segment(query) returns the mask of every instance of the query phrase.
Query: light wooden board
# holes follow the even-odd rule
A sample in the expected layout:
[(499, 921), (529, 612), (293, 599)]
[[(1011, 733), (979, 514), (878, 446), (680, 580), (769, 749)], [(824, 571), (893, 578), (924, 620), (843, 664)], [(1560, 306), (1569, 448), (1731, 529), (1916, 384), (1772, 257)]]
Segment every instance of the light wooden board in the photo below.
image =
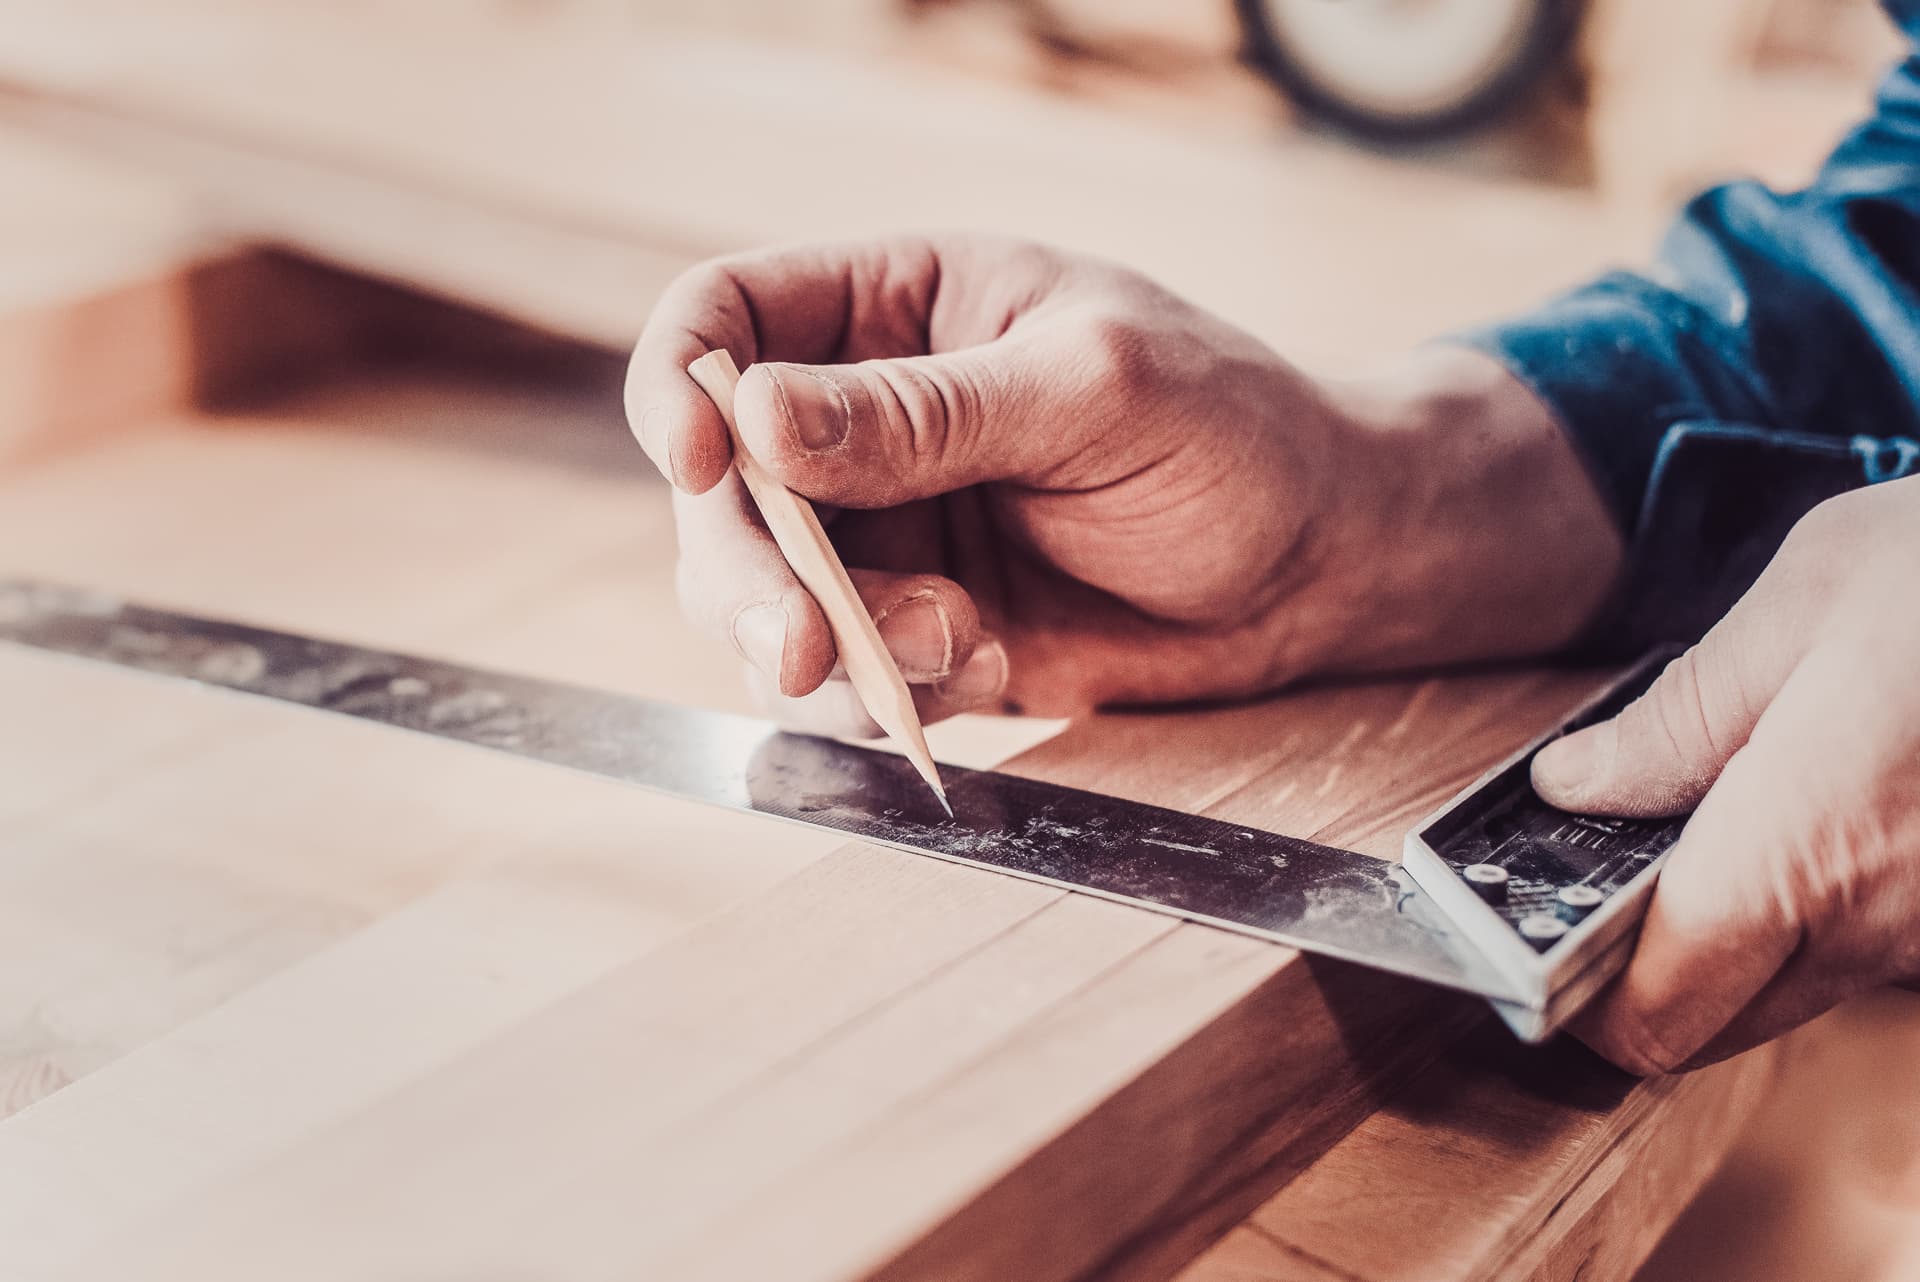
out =
[[(454, 892), (483, 960), (488, 939), (517, 930), (531, 973), (572, 975), (567, 959), (600, 947), (611, 914), (627, 949), (645, 947), (648, 922), (709, 906), (804, 861), (811, 843), (796, 838), (764, 851), (747, 842), (722, 868), (699, 854), (728, 828), (709, 814), (680, 818), (623, 791), (319, 719), (289, 724), (283, 711), (9, 654), (9, 725), (37, 732), (6, 737), (0, 812), (8, 817), (9, 1008), (22, 1022), (8, 1070), (48, 1088), (97, 1068), (426, 892), (453, 874), (524, 854), (528, 867)], [(397, 416), (471, 430), (506, 413), (518, 427), (588, 416), (569, 402), (415, 383), (331, 398), (325, 411), (161, 422), (102, 451), (15, 470), (0, 506), (6, 567), (146, 592), (177, 602), (536, 669), (526, 634), (545, 632), (547, 665), (615, 685), (631, 672), (698, 693), (703, 670), (716, 699), (734, 697), (730, 664), (706, 662), (682, 641), (671, 658), (653, 651), (644, 600), (671, 576), (653, 549), (669, 539), (663, 504), (633, 506), (628, 478), (494, 457), (457, 458), (463, 483), (446, 487), (446, 450), (379, 434)], [(96, 1236), (101, 1204), (74, 1201), (44, 1161), (13, 1168), (38, 1197), (0, 1197), (18, 1230), (5, 1233), (23, 1262), (65, 1211)], [(272, 1033), (256, 1047), (227, 1040), (168, 1080), (232, 1100), (234, 1079), (206, 1073), (228, 1062), (260, 1087), (302, 1084), (238, 1052), (273, 1053)], [(183, 1179), (182, 1156), (114, 1125), (104, 1133), (131, 1149), (102, 1170), (63, 1128), (55, 1151), (83, 1161), (82, 1188), (109, 1190), (112, 1175), (138, 1181), (141, 1154)], [(429, 906), (419, 940), (423, 1007), (431, 1008), (440, 966), (444, 908)], [(366, 1014), (366, 998), (404, 995), (406, 976), (358, 970), (362, 992), (341, 1014)], [(164, 1092), (144, 1125), (163, 1129), (205, 1112)], [(573, 920), (541, 932), (542, 895), (573, 900)], [(594, 588), (601, 572), (632, 590), (610, 619)], [(334, 1042), (337, 1055), (366, 1059), (372, 1025)], [(511, 1012), (515, 975), (507, 968), (500, 1007), (479, 1003), (495, 1019)], [(313, 576), (299, 560), (324, 548), (328, 575)], [(233, 1116), (233, 1135), (260, 1136), (256, 1117)], [(523, 526), (500, 515), (519, 503), (539, 518)], [(633, 833), (648, 833), (652, 859), (634, 860)], [(216, 1135), (200, 1129), (192, 1148), (217, 1155)], [(256, 1009), (279, 1020), (291, 1011), (270, 998)], [(554, 665), (554, 635), (567, 636), (567, 663)], [(470, 976), (487, 999), (491, 976), (481, 968)], [(512, 916), (514, 885), (529, 915)], [(405, 1073), (401, 1047), (386, 1071)]]
[[(852, 1277), (894, 1262), (898, 1275), (1072, 1277), (1156, 1237), (1214, 1231), (1370, 1111), (1372, 1099), (1451, 1038), (1472, 1007), (1350, 969), (1307, 968), (1286, 951), (980, 873), (762, 825), (732, 826), (636, 795), (365, 728), (9, 653), (0, 669), (34, 719), (9, 721), (0, 809), (15, 827), (4, 858), (23, 1034), (11, 1071), (19, 1105), (76, 1078), (0, 1126), (0, 1229), (23, 1276), (344, 1277), (510, 1266), (573, 1276)], [(731, 658), (691, 641), (668, 609), (665, 493), (638, 471), (548, 463), (501, 446), (514, 431), (624, 442), (613, 401), (393, 374), (241, 414), (167, 416), (96, 447), (16, 467), (0, 485), (5, 568), (95, 583), (201, 609), (721, 705), (735, 703)], [(1389, 852), (1397, 825), (1575, 699), (1581, 678), (1485, 676), (1322, 692), (1225, 712), (1099, 718), (1034, 752), (1018, 768)]]
[[(1220, 934), (982, 874), (702, 812), (439, 745), (29, 656), (0, 656), (15, 732), (0, 748), (10, 1028), (0, 1073), (0, 1231), (21, 1277), (373, 1277), (400, 1269), (734, 1278), (1164, 1276), (1346, 1132), (1475, 1016), (1470, 1004)], [(363, 376), (244, 411), (160, 413), (95, 445), (18, 462), (0, 482), (4, 568), (94, 583), (197, 608), (721, 706), (739, 706), (731, 657), (689, 639), (671, 610), (665, 496), (634, 455), (608, 390), (413, 372)], [(1411, 818), (1573, 700), (1583, 679), (1487, 676), (1334, 689), (1231, 710), (1099, 717), (1027, 755), (1015, 768), (1388, 853)]]

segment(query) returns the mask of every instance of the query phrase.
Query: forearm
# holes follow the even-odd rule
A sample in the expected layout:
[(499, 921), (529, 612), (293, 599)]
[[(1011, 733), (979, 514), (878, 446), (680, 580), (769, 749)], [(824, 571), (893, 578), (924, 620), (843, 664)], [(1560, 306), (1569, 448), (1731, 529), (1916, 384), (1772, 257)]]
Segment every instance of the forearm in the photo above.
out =
[(1372, 586), (1345, 605), (1356, 616), (1331, 632), (1349, 639), (1324, 665), (1331, 670), (1372, 670), (1546, 654), (1561, 650), (1587, 629), (1615, 587), (1623, 565), (1622, 540), (1605, 503), (1569, 437), (1546, 406), (1499, 363), (1466, 347), (1435, 345), (1412, 354), (1375, 376), (1330, 387), (1330, 401), (1355, 429), (1345, 435), (1352, 453), (1343, 470), (1355, 480), (1335, 507), (1326, 556), (1355, 568), (1354, 582)]
[[(1655, 642), (1695, 639), (1728, 609), (1765, 566), (1795, 522), (1822, 500), (1920, 469), (1920, 385), (1912, 355), (1920, 346), (1920, 270), (1909, 248), (1920, 229), (1920, 57), (1887, 79), (1873, 119), (1843, 142), (1808, 190), (1781, 194), (1749, 182), (1722, 186), (1693, 200), (1674, 225), (1656, 264), (1643, 274), (1614, 272), (1522, 315), (1465, 337), (1529, 387), (1560, 424), (1630, 546), (1611, 610), (1595, 620), (1584, 646), (1625, 655)], [(1920, 15), (1901, 12), (1908, 35), (1920, 36)]]

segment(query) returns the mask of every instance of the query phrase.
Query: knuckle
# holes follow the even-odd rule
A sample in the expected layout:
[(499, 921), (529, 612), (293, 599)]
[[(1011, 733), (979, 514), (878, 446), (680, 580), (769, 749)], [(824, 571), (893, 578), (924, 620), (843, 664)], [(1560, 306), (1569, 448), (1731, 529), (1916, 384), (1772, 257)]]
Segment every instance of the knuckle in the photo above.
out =
[(956, 264), (966, 263), (979, 271), (983, 279), (1003, 281), (1020, 277), (1044, 265), (1050, 255), (1041, 243), (1020, 236), (995, 233), (965, 234), (945, 242), (945, 259)]
[(750, 350), (742, 352), (726, 340), (732, 335), (744, 339), (751, 348), (753, 315), (750, 302), (738, 272), (745, 257), (737, 256), (710, 258), (686, 268), (670, 282), (661, 295), (649, 324), (690, 333), (709, 348), (730, 347), (741, 365), (750, 364), (755, 354)]
[(983, 246), (995, 252), (1000, 259), (1003, 270), (1019, 275), (1051, 272), (1064, 257), (1059, 251), (1040, 242), (1020, 237), (1007, 236), (983, 239)]
[(697, 312), (717, 297), (731, 296), (734, 284), (723, 259), (705, 259), (685, 269), (676, 276), (662, 295), (663, 299)]
[(952, 362), (889, 361), (878, 363), (879, 391), (902, 430), (887, 434), (903, 465), (930, 464), (952, 459), (965, 442), (969, 426), (978, 421), (981, 396), (972, 379)]
[(1001, 261), (996, 276), (1008, 295), (1008, 302), (1016, 309), (1031, 305), (1058, 285), (1077, 264), (1076, 259), (1060, 250), (1042, 243), (1021, 239), (1003, 241), (1000, 250)]
[(1086, 348), (1094, 385), (1103, 392), (1118, 396), (1123, 403), (1137, 399), (1159, 385), (1161, 374), (1159, 353), (1146, 328), (1135, 319), (1122, 315), (1107, 314), (1093, 319), (1088, 326)]

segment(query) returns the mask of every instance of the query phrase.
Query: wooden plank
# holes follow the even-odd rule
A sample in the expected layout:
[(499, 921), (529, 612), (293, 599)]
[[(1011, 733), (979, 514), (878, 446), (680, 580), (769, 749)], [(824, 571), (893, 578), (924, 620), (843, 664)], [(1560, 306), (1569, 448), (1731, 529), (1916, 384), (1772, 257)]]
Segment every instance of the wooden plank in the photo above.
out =
[[(0, 737), (1, 974), (0, 1075), (8, 1110), (26, 1109), (0, 1147), (9, 1268), (27, 1269), (97, 1238), (103, 1221), (162, 1196), (200, 1168), (284, 1135), (335, 1100), (395, 1083), (555, 987), (559, 992), (835, 844), (830, 836), (741, 851), (720, 865), (703, 854), (728, 828), (702, 812), (683, 820), (624, 790), (260, 705), (11, 653), (0, 656), (10, 733)], [(145, 591), (211, 609), (302, 618), (316, 628), (490, 660), (490, 636), (514, 659), (536, 649), (549, 671), (697, 691), (737, 700), (732, 665), (650, 619), (643, 594), (665, 595), (672, 571), (650, 551), (669, 536), (663, 488), (640, 472), (468, 453), (390, 435), (389, 419), (485, 440), (489, 423), (564, 437), (569, 422), (626, 436), (616, 420), (568, 397), (413, 380), (241, 415), (180, 414), (85, 453), (43, 459), (0, 482), (3, 568)], [(299, 1022), (308, 1005), (259, 983), (285, 970), (291, 994), (325, 987), (351, 1024)], [(327, 575), (287, 572), (324, 547)], [(497, 514), (517, 500), (536, 518), (524, 527)], [(264, 1034), (260, 1042), (221, 1034), (236, 1021)], [(418, 963), (407, 975), (390, 968), (395, 946)], [(479, 877), (433, 900), (433, 888), (471, 872)], [(303, 1047), (309, 1076), (288, 1073), (288, 1057)], [(472, 986), (468, 1005), (453, 1004), (455, 979)]]
[[(387, 414), (474, 433), (491, 421), (539, 422), (550, 437), (564, 433), (566, 405), (552, 397), (510, 397), (502, 390), (416, 385), (413, 398), (393, 384), (384, 398), (220, 418), (185, 413), (87, 453), (44, 459), (0, 482), (0, 568), (151, 594), (208, 609), (272, 614), (323, 630), (454, 651), (485, 662), (491, 630), (507, 640), (502, 652), (518, 658), (549, 600), (563, 623), (548, 628), (544, 650), (549, 668), (624, 676), (670, 670), (657, 648), (666, 636), (632, 596), (614, 613), (595, 602), (601, 630), (564, 631), (580, 612), (560, 606), (574, 596), (598, 597), (583, 565), (662, 593), (672, 576), (647, 550), (672, 536), (662, 502), (636, 511), (628, 496), (638, 472), (610, 476), (481, 455), (449, 469), (441, 450), (378, 435)], [(241, 746), (259, 710), (225, 701), (130, 705), (150, 715), (115, 716), (132, 696), (65, 676), (12, 668), (8, 679), (10, 723), (34, 734), (8, 739), (0, 811), (14, 825), (104, 826), (113, 814), (131, 825), (143, 810), (156, 821), (201, 754), (212, 763), (199, 791), (200, 821), (220, 813), (220, 775), (234, 776), (232, 786), (271, 787), (273, 774)], [(670, 684), (737, 700), (730, 663), (703, 656), (682, 641)], [(283, 807), (300, 799), (302, 771), (323, 771), (327, 754), (316, 742), (309, 757), (290, 761), (273, 799)], [(523, 527), (495, 515), (519, 499), (546, 516)], [(298, 566), (323, 548), (330, 572), (305, 575)], [(616, 423), (574, 406), (578, 419), (624, 434)], [(468, 575), (475, 556), (497, 567), (492, 578)], [(289, 475), (303, 479), (298, 502), (286, 493)], [(555, 664), (555, 638), (576, 659)], [(194, 818), (184, 803), (169, 822)], [(412, 549), (396, 569), (394, 548)], [(660, 665), (635, 669), (634, 656)]]
[(1308, 1258), (1249, 1223), (1238, 1226), (1211, 1248), (1179, 1278), (1177, 1282), (1354, 1282), (1354, 1276), (1326, 1262)]
[[(1103, 1254), (1118, 1217), (1135, 1206), (1162, 1206), (1207, 1179), (1183, 1162), (1084, 1163), (1085, 1149), (1050, 1149), (1081, 1176), (1076, 1189), (1023, 1170), (1002, 1180), (1010, 1140), (1042, 1149), (1094, 1098), (1136, 1083), (1137, 1096), (1073, 1146), (1183, 1132), (1195, 1159), (1223, 1142), (1285, 1145), (1300, 1140), (1300, 1112), (1362, 1111), (1366, 1095), (1326, 1053), (1334, 1029), (1362, 1045), (1388, 1037), (1417, 1058), (1420, 1042), (1397, 1023), (1404, 1008), (1371, 990), (1354, 998), (1380, 1025), (1306, 1008), (1329, 999), (1279, 951), (1197, 929), (1179, 929), (1101, 983), (1007, 1037), (984, 1065), (957, 1072), (981, 1047), (899, 1037), (896, 1056), (849, 1083), (834, 1065), (870, 1060), (835, 1047), (854, 1010), (878, 1001), (912, 1026), (947, 1027), (983, 997), (976, 983), (912, 986), (914, 975), (967, 955), (993, 975), (1001, 949), (1038, 946), (1006, 925), (1032, 915), (1049, 974), (1066, 975), (1098, 958), (1085, 922), (1064, 938), (1053, 924), (1087, 911), (1038, 888), (969, 872), (967, 894), (955, 894), (957, 872), (905, 858), (912, 879), (896, 890), (865, 867), (903, 856), (838, 854), (819, 870), (847, 887), (830, 895), (789, 881), (752, 908), (749, 922), (718, 925), (627, 969), (414, 1088), (168, 1212), (93, 1266), (110, 1273), (137, 1253), (148, 1276), (240, 1276), (271, 1256), (296, 1276), (360, 1276), (409, 1261), (457, 1271), (483, 1260), (571, 1270), (582, 1277), (657, 1260), (670, 1276), (753, 1276), (753, 1256), (779, 1257), (784, 1276), (848, 1276), (862, 1259), (912, 1240), (930, 1197), (962, 1200), (983, 1180), (1048, 1212), (1047, 1246)], [(766, 1101), (785, 1093), (824, 1129), (766, 1133), (716, 1105), (731, 1096), (749, 1117), (792, 1113)], [(663, 1185), (695, 1197), (683, 1220), (634, 1219), (630, 1191)], [(766, 992), (737, 988), (751, 939), (781, 940), (779, 974), (756, 973)], [(955, 1231), (979, 1276), (996, 1276), (991, 1236)], [(748, 1234), (727, 1211), (767, 1180), (771, 1206), (747, 1208)], [(1065, 1276), (1072, 1257), (1023, 1259), (1030, 1276)], [(370, 1162), (396, 1174), (371, 1197), (359, 1195)], [(895, 1093), (923, 1096), (897, 1117), (874, 1109)], [(681, 1187), (688, 1152), (716, 1177)], [(845, 939), (864, 933), (877, 940), (847, 968)], [(444, 1136), (485, 1135), (485, 1162)], [(674, 1242), (705, 1216), (717, 1241)], [(823, 1162), (814, 1148), (839, 1133), (847, 1156)], [(1183, 1045), (1183, 1063), (1158, 1078), (1145, 1070)], [(1278, 1027), (1292, 1032), (1294, 1055), (1269, 1057)], [(801, 1256), (779, 1224), (812, 1225)], [(214, 1222), (258, 1226), (258, 1238), (210, 1232)], [(861, 1192), (859, 1217), (819, 1214)], [(1132, 931), (1138, 915), (1115, 913), (1103, 928)], [(1272, 1114), (1249, 1131), (1245, 1100)], [(543, 1188), (562, 1159), (570, 1174), (549, 1192)], [(531, 1098), (546, 1106), (516, 1114), (508, 1102)], [(713, 1148), (711, 1125), (740, 1140)], [(405, 1142), (408, 1134), (444, 1137), (432, 1145)], [(1064, 1073), (1035, 1071), (1072, 1055)], [(1198, 1108), (1202, 1091), (1219, 1096), (1210, 1112)], [(1220, 1091), (1243, 1073), (1248, 1091)]]
[[(937, 1257), (953, 1276), (992, 1276), (1018, 1258), (1030, 1277), (1072, 1276), (1132, 1237), (1232, 1215), (1365, 1113), (1374, 1095), (1452, 1036), (1459, 1010), (1408, 1022), (1430, 995), (1344, 971), (1330, 979), (1279, 950), (969, 871), (853, 846), (808, 863), (785, 830), (769, 830), (766, 851), (808, 870), (755, 888), (765, 861), (707, 860), (719, 883), (625, 959), (604, 950), (424, 1032), (385, 1067), (276, 1082), (284, 1061), (248, 1047), (291, 1024), (328, 1046), (373, 1047), (393, 1008), (368, 1004), (368, 958), (419, 955), (423, 973), (393, 980), (400, 994), (430, 990), (445, 935), (504, 907), (466, 882), (503, 856), (528, 869), (546, 799), (504, 762), (483, 782), (433, 743), (349, 744), (370, 729), (321, 723), (282, 708), (222, 703), (200, 746), (95, 810), (39, 820), (14, 850), (14, 911), (65, 922), (124, 878), (153, 892), (121, 899), (118, 918), (61, 950), (23, 930), (23, 958), (42, 958), (43, 1054), (71, 1077), (119, 1064), (99, 1095), (57, 1093), (0, 1128), (16, 1258), (47, 1270), (123, 1270), (131, 1252), (145, 1277), (274, 1271), (342, 1277), (403, 1265), (659, 1266), (718, 1276), (779, 1256), (785, 1276), (834, 1277)], [(621, 627), (516, 639), (516, 666), (730, 703), (733, 664), (649, 613), (668, 598), (664, 491), (638, 473), (543, 463), (505, 448), (514, 431), (564, 431), (565, 396), (393, 376), (214, 419), (196, 415), (20, 470), (0, 488), (0, 539), (14, 568), (132, 589), (187, 605), (486, 661), (505, 622), (523, 629), (555, 599), (627, 600)], [(1021, 767), (1287, 828), (1390, 844), (1377, 816), (1426, 801), (1571, 702), (1580, 678), (1486, 677), (1316, 692), (1237, 710), (1095, 719)], [(178, 1136), (159, 1117), (193, 1118), (201, 1160), (169, 1166), (152, 1148)], [(980, 1232), (1013, 1200), (1053, 1228), (1026, 1239)], [(97, 689), (84, 697), (143, 726), (172, 717)], [(661, 1189), (671, 1222), (633, 1215), (631, 1188)], [(164, 950), (186, 931), (214, 960), (195, 969)], [(98, 777), (81, 751), (72, 777), (41, 780), (74, 796)], [(625, 433), (589, 401), (572, 409), (587, 432)], [(308, 781), (325, 777), (357, 799), (347, 814)], [(435, 886), (476, 907), (428, 911)], [(534, 907), (529, 920), (560, 930), (564, 909)], [(42, 1183), (33, 1174), (52, 1149), (70, 1154)], [(76, 1020), (89, 1046), (61, 1046), (59, 1029)], [(557, 849), (591, 837), (556, 827)], [(510, 812), (510, 840), (484, 838)], [(1009, 1001), (1009, 976), (1034, 986)]]
[(487, 204), (388, 174), (366, 174), (349, 165), (245, 143), (73, 104), (38, 101), (5, 104), (0, 113), (41, 136), (171, 175), (221, 212), (222, 223), (264, 243), (287, 246), (321, 259), (351, 265), (356, 271), (492, 309), (567, 336), (612, 347), (626, 347), (637, 333), (649, 305), (668, 281), (700, 256), (696, 247), (676, 248), (642, 228), (602, 227), (501, 204)]
[[(472, 354), (483, 338), (474, 319), (239, 241), (232, 220), (213, 214), (203, 187), (183, 176), (155, 173), (151, 154), (112, 161), (0, 120), (0, 186), (15, 195), (0, 212), (0, 465), (77, 447), (175, 410), (324, 377), (346, 362), (410, 353), (457, 339)], [(291, 198), (297, 190), (274, 182), (269, 189)]]
[(1886, 989), (1852, 1000), (1795, 1033), (1779, 1047), (1779, 1084), (1767, 1107), (1755, 1111), (1735, 1150), (1637, 1275), (1637, 1282), (1792, 1282), (1821, 1276), (1847, 1276), (1867, 1282), (1901, 1282), (1920, 1275), (1920, 1077), (1912, 1069), (1920, 1059), (1920, 994)]
[[(830, 836), (768, 848), (753, 843), (756, 824), (477, 754), (457, 753), (345, 723), (289, 727), (275, 709), (215, 701), (218, 750), (176, 762), (99, 813), (58, 827), (8, 828), (11, 854), (0, 868), (6, 908), (0, 1010), (37, 1012), (32, 1024), (14, 1024), (0, 1073), (15, 1083), (8, 1111), (35, 1105), (0, 1128), (0, 1223), (14, 1276), (29, 1276), (95, 1241), (103, 1225), (137, 1215), (237, 1162), (292, 1139), (365, 1098), (393, 1090), (766, 883), (788, 876), (834, 844)], [(209, 702), (184, 689), (39, 661), (0, 667), (64, 695), (83, 689), (111, 697), (128, 724), (151, 725), (182, 714), (208, 720)], [(722, 867), (703, 854), (716, 840), (738, 851)], [(154, 834), (136, 845), (124, 836), (135, 822)]]
[(1474, 1282), (1526, 1278), (1562, 1282), (1628, 1279), (1710, 1176), (1772, 1086), (1778, 1053), (1767, 1048), (1697, 1074), (1642, 1082), (1620, 1073), (1566, 1040), (1531, 1055), (1517, 1056), (1503, 1032), (1490, 1027), (1441, 1058), (1299, 1178), (1254, 1213), (1240, 1229), (1180, 1274), (1180, 1282), (1272, 1282), (1299, 1277), (1347, 1282)]
[[(899, 1253), (881, 1276), (1077, 1276), (1114, 1251), (1120, 1218), (1140, 1215), (1128, 1238), (1192, 1252), (1367, 1110), (1367, 1095), (1426, 1055), (1425, 1036), (1458, 1027), (1463, 1008), (1433, 994), (1335, 968), (1279, 964), (1270, 952), (1193, 927), (1170, 937), (986, 1058), (966, 1077), (939, 1084), (913, 1109), (810, 1164), (701, 1235), (673, 1261), (673, 1276), (747, 1277), (781, 1262), (788, 1243), (826, 1220), (832, 1199), (850, 1186), (881, 1207), (918, 1186), (945, 1188), (955, 1213), (924, 1239), (891, 1244)], [(1223, 714), (1110, 716), (1074, 729), (1012, 764), (1014, 769), (1053, 779), (1097, 773), (1099, 786), (1147, 797), (1224, 791), (1202, 803), (1213, 813), (1292, 831), (1308, 830), (1343, 774), (1363, 789), (1388, 777), (1407, 759), (1406, 736), (1442, 757), (1498, 733), (1515, 707), (1555, 695), (1506, 680), (1321, 693)], [(841, 1253), (821, 1276), (853, 1275), (885, 1263), (887, 1249), (863, 1226), (828, 1244)], [(996, 1180), (986, 1146), (1005, 1142), (976, 1124), (987, 1115), (1032, 1146), (1021, 1167)], [(1111, 1084), (1098, 1117), (1069, 1130), (1070, 1097), (1105, 1075)], [(1395, 840), (1348, 822), (1320, 835), (1381, 851)], [(1152, 1035), (1164, 1039), (1149, 1061), (1128, 1043)], [(1316, 760), (1334, 725), (1341, 729), (1341, 750)], [(782, 1225), (791, 1231), (732, 1232), (739, 1224)], [(1317, 1049), (1326, 1036), (1341, 1042), (1337, 1058)], [(1072, 1214), (1070, 1198), (1099, 1209), (1091, 1216)], [(1156, 739), (1151, 755), (1133, 741), (1136, 734)], [(1161, 1145), (1157, 1159), (1132, 1149)], [(1183, 1006), (1205, 1002), (1198, 1018)]]

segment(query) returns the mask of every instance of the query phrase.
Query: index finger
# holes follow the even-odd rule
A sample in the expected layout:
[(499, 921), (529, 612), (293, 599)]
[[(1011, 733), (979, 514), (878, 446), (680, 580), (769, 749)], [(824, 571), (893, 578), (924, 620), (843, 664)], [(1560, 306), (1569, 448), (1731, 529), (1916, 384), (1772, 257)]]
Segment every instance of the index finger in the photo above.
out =
[(692, 361), (712, 350), (726, 349), (741, 369), (764, 359), (822, 363), (850, 350), (862, 354), (912, 355), (921, 346), (939, 277), (931, 244), (915, 241), (888, 241), (761, 251), (717, 259), (688, 270), (669, 286), (650, 316), (629, 365), (624, 398), (630, 427), (656, 466), (683, 491), (700, 495), (719, 482), (732, 461), (725, 421), (685, 370)]

